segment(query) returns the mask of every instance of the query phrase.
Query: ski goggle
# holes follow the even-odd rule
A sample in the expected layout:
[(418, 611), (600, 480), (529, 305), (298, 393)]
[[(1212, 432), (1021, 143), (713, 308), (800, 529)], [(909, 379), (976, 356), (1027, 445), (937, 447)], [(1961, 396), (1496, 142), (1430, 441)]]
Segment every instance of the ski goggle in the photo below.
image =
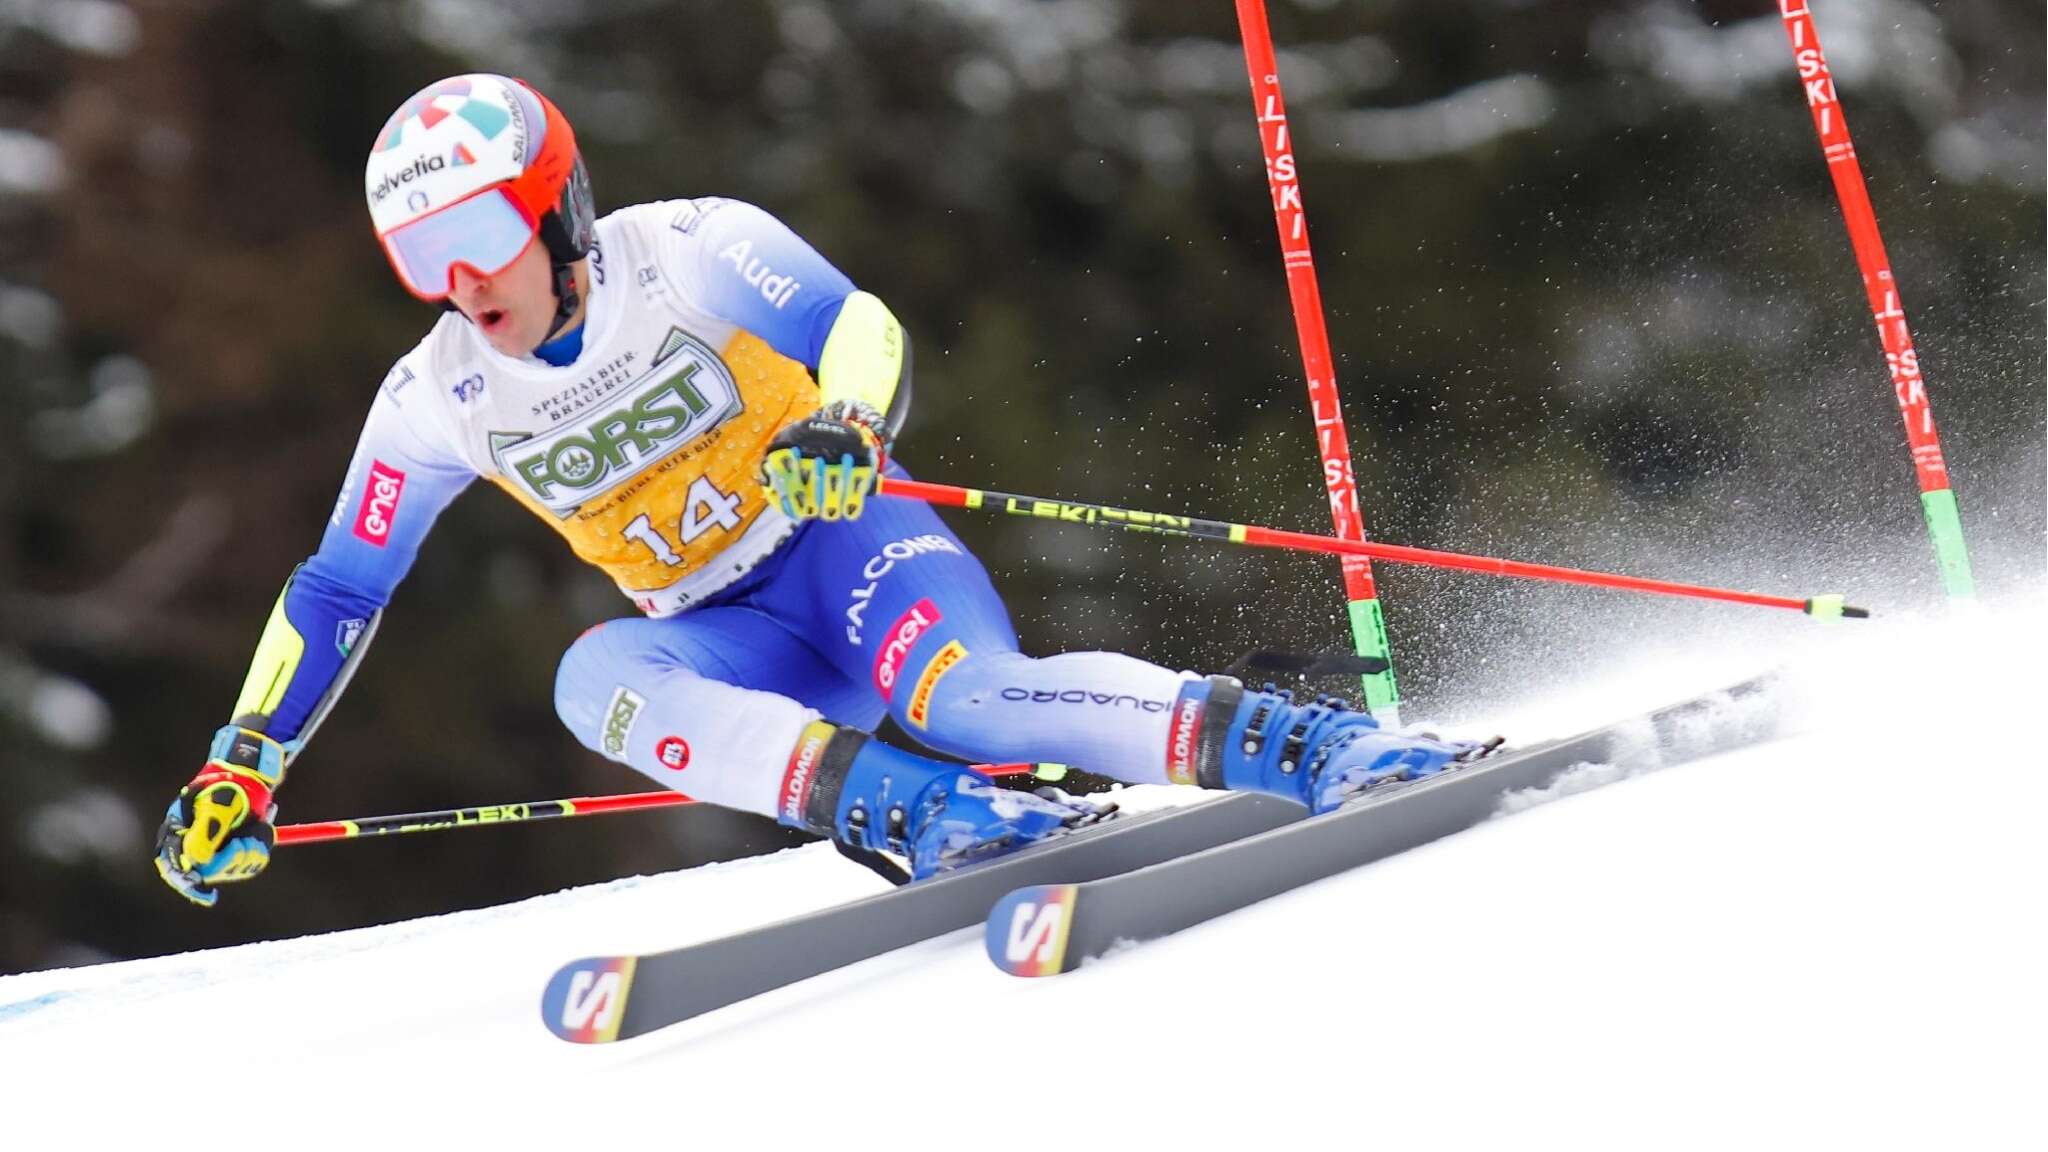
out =
[(388, 258), (409, 292), (428, 302), (442, 301), (453, 292), (453, 268), (462, 264), (481, 277), (495, 276), (515, 261), (537, 237), (537, 224), (508, 189), (502, 185), (486, 188), (427, 215), (399, 226), (379, 237)]

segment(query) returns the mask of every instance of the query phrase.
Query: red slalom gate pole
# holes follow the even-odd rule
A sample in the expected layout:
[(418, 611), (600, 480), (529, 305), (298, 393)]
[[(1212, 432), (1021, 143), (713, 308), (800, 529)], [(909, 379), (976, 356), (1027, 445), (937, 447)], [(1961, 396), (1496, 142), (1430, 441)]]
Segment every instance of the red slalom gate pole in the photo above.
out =
[(1135, 531), (1270, 548), (1368, 558), (1497, 575), (1721, 601), (1798, 611), (1823, 619), (1869, 617), (1866, 609), (1847, 606), (1839, 593), (1802, 598), (1771, 595), (1512, 560), (1307, 534), (1257, 526), (1079, 502), (1056, 500), (886, 477), (879, 482), (882, 495), (920, 500), (931, 504), (1090, 525), (1112, 526)]
[(1778, 0), (1782, 19), (1792, 46), (1800, 80), (1838, 198), (1883, 348), (1921, 491), (1923, 511), (1947, 594), (1953, 600), (1974, 596), (1974, 582), (1964, 542), (1956, 499), (1951, 487), (1926, 390), (1900, 298), (1842, 108), (1806, 0)]
[[(1269, 184), (1336, 538), (1351, 541), (1365, 541), (1353, 468), (1334, 375), (1318, 282), (1315, 274), (1292, 141), (1277, 70), (1277, 63), (1263, 0), (1236, 0), (1236, 9), (1250, 80)], [(1362, 677), (1367, 711), (1389, 726), (1399, 726), (1399, 696), (1386, 629), (1369, 559), (1364, 554), (1344, 554), (1342, 568), (1355, 653), (1384, 661), (1384, 671)]]

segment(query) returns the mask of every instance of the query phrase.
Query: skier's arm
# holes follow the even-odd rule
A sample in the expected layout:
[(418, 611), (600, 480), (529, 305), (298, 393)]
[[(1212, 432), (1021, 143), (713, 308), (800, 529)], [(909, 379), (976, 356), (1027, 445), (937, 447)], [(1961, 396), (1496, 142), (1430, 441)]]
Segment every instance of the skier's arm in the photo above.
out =
[(210, 905), (218, 898), (218, 884), (252, 878), (266, 866), (273, 837), (269, 816), (288, 765), (335, 702), (366, 649), (383, 606), (410, 567), (436, 516), (474, 477), (455, 451), (434, 444), (409, 425), (388, 380), (372, 409), (318, 551), (295, 571), (275, 603), (229, 723), (217, 731), (206, 763), (171, 803), (158, 835), (156, 866), (164, 882), (197, 904)]
[(275, 604), (232, 712), (233, 723), (261, 731), (297, 753), (332, 707), (368, 645), (382, 609), (415, 560), (421, 544), (439, 514), (475, 476), (455, 453), (431, 442), (408, 423), (405, 411), (388, 391), (379, 391), (317, 552), (293, 572)]
[(762, 209), (739, 201), (698, 201), (700, 216), (694, 223), (701, 233), (686, 274), (700, 289), (702, 302), (714, 313), (761, 337), (779, 352), (807, 366), (818, 381), (825, 405), (843, 402), (864, 404), (882, 417), (882, 438), (892, 441), (906, 419), (911, 393), (911, 343), (898, 320), (877, 296), (861, 290), (791, 229)]

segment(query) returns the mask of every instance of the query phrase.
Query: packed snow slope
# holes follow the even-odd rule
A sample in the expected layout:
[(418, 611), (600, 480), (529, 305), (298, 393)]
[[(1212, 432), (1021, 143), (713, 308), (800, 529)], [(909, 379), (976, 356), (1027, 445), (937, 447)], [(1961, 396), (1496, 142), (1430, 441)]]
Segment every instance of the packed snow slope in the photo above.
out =
[[(539, 991), (557, 964), (577, 956), (670, 947), (877, 891), (879, 881), (818, 845), (756, 860), (588, 888), (483, 911), (274, 944), (0, 978), (0, 1088), (8, 1147), (127, 1148), (167, 1139), (231, 1148), (584, 1146), (981, 1148), (1129, 1142), (1262, 1147), (2048, 1147), (2042, 1114), (2044, 995), (2041, 703), (2041, 601), (1976, 617), (1819, 628), (1792, 661), (1802, 686), (1797, 733), (1779, 742), (1569, 796), (1054, 979), (1014, 980), (986, 962), (976, 930), (952, 935), (632, 1042), (585, 1049), (554, 1040), (538, 1018)], [(1707, 689), (1755, 670), (1753, 652), (1669, 653), (1488, 721), (1527, 738), (1560, 733)]]

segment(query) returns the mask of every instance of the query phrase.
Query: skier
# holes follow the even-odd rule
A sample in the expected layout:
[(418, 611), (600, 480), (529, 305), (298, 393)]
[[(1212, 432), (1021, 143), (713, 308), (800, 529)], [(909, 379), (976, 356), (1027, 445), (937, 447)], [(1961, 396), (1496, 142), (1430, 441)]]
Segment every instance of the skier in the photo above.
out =
[(1376, 781), (1439, 771), (1474, 747), (1389, 733), (1332, 699), (1308, 703), (1099, 651), (1027, 658), (985, 570), (925, 504), (872, 498), (878, 474), (903, 475), (889, 456), (911, 400), (911, 343), (892, 313), (763, 209), (720, 197), (641, 204), (598, 218), (569, 121), (528, 84), (474, 73), (439, 81), (405, 101), (375, 139), (364, 184), (374, 231), (402, 285), (446, 314), (383, 378), (318, 549), (284, 584), (228, 723), (217, 731), (205, 766), (171, 804), (158, 836), (157, 868), (167, 884), (203, 906), (268, 863), (275, 792), (366, 654), (384, 607), (443, 508), (474, 479), (484, 477), (552, 525), (580, 557), (605, 571), (642, 614), (589, 629), (562, 657), (554, 697), (560, 718), (585, 746), (691, 796), (907, 859), (917, 877), (1052, 836), (1094, 815), (1086, 802), (1001, 788), (977, 771), (884, 744), (866, 734), (887, 713), (930, 748), (981, 761), (1071, 763), (1133, 783), (1175, 783), (1276, 793), (1323, 811)]

